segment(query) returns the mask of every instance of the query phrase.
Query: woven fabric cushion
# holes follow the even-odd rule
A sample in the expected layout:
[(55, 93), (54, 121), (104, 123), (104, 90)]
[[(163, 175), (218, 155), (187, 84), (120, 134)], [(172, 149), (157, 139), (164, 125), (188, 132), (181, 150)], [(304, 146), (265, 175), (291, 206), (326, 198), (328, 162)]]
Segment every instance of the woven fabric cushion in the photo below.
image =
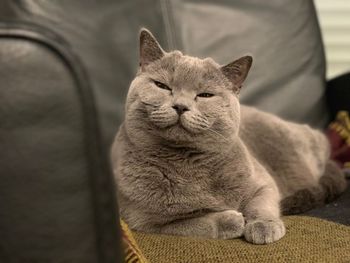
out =
[(124, 251), (125, 258), (124, 259), (125, 263), (148, 263), (148, 262), (144, 257), (137, 244), (135, 240), (131, 231), (126, 223), (122, 220), (120, 220), (120, 223), (122, 231), (122, 240)]
[(287, 230), (286, 236), (278, 242), (268, 245), (252, 245), (241, 239), (229, 240), (210, 240), (171, 236), (148, 234), (134, 232), (134, 236), (146, 258), (151, 262), (160, 263), (172, 262), (170, 263), (196, 263), (239, 262), (243, 263), (247, 262), (252, 263), (256, 262), (263, 263), (306, 262), (350, 262), (350, 227), (311, 217), (294, 216), (284, 217)]

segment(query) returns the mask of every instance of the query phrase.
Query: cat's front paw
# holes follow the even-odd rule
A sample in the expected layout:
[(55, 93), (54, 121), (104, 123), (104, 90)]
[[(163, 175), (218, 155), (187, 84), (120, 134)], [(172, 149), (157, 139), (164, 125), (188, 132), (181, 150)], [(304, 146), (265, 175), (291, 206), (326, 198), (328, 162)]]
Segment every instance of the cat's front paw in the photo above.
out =
[(234, 210), (225, 210), (227, 211), (220, 212), (216, 214), (216, 220), (218, 229), (217, 236), (218, 239), (231, 239), (239, 237), (243, 235), (245, 223), (243, 216), (241, 213)]
[(286, 232), (285, 227), (283, 221), (279, 219), (275, 220), (266, 220), (258, 219), (247, 223), (244, 232), (245, 239), (249, 242), (256, 244), (266, 244), (274, 242), (280, 239), (284, 236)]

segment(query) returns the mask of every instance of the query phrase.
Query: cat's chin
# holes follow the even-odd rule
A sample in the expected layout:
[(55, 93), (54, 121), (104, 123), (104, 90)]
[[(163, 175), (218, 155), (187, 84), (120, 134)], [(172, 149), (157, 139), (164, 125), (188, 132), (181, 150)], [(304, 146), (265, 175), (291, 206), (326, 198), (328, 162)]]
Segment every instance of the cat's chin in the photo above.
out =
[(194, 133), (186, 128), (179, 122), (177, 122), (177, 123), (161, 130), (159, 130), (159, 131), (164, 139), (171, 141), (180, 142), (191, 142), (197, 134)]
[(179, 122), (175, 124), (169, 127), (168, 126), (168, 131), (170, 131), (172, 133), (177, 133), (182, 134), (180, 135), (187, 134), (192, 135), (192, 132), (185, 127), (181, 122)]
[(205, 129), (201, 127), (195, 127), (189, 123), (184, 120), (180, 120), (179, 118), (179, 121), (169, 127), (169, 129), (173, 129), (177, 131), (181, 134), (186, 133), (194, 136), (202, 133), (207, 129)]

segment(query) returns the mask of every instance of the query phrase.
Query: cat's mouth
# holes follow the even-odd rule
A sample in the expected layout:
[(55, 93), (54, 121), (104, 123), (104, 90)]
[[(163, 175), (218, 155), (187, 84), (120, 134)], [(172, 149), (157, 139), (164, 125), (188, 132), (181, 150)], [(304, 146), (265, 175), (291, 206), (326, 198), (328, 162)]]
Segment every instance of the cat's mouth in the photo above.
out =
[(178, 117), (178, 119), (171, 127), (179, 130), (180, 131), (185, 132), (190, 135), (195, 135), (204, 132), (208, 127), (205, 125), (201, 125), (203, 124), (196, 123), (192, 120), (191, 119), (187, 119), (184, 115), (182, 115)]
[(181, 116), (179, 116), (177, 121), (172, 125), (169, 126), (169, 128), (177, 128), (185, 131), (191, 133), (191, 131), (187, 129), (183, 122), (185, 121), (181, 120)]
[(187, 130), (185, 125), (183, 123), (183, 119), (182, 121), (181, 117), (180, 115), (176, 124), (177, 125), (181, 128)]
[(169, 111), (169, 107), (163, 107), (156, 110), (151, 109), (148, 113), (148, 117), (151, 122), (156, 126), (156, 129), (160, 129), (164, 131), (170, 132), (171, 134), (175, 133), (192, 135), (201, 133), (205, 131), (210, 128), (211, 124), (207, 117), (197, 112), (188, 111), (181, 114), (178, 114), (173, 111)]

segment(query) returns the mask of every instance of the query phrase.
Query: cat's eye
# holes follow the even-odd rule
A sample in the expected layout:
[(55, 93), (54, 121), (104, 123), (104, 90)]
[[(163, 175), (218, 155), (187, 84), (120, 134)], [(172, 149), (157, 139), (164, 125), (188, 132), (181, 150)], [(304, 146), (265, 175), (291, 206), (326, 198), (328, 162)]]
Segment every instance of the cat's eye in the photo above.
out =
[(166, 85), (158, 81), (154, 81), (154, 84), (158, 87), (162, 89), (168, 90), (171, 91), (171, 89)]
[(201, 93), (196, 95), (198, 96), (196, 97), (202, 97), (207, 98), (215, 96), (213, 95), (215, 94), (207, 93)]

